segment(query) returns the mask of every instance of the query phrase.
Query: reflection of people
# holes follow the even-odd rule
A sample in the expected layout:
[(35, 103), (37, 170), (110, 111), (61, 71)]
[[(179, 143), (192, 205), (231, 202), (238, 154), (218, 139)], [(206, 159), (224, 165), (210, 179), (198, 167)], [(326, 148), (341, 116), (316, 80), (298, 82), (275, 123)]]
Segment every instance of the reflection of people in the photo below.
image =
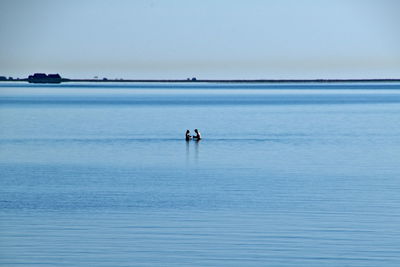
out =
[(193, 139), (201, 140), (201, 135), (199, 131), (197, 130), (199, 129), (195, 129), (194, 131), (196, 134), (197, 135), (193, 136)]
[(186, 132), (185, 138), (187, 142), (188, 141), (192, 139), (192, 135), (191, 137), (190, 132), (188, 129)]

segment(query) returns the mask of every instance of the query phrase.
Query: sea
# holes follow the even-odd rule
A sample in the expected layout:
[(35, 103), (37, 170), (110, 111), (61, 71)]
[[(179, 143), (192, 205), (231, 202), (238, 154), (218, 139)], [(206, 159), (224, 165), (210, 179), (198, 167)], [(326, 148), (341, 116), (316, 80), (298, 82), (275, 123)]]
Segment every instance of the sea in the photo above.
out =
[[(400, 266), (400, 83), (391, 82), (371, 83), (69, 83), (53, 85), (2, 82), (0, 86), (0, 266), (319, 266), (375, 267)], [(185, 131), (199, 129), (204, 139), (185, 141)]]

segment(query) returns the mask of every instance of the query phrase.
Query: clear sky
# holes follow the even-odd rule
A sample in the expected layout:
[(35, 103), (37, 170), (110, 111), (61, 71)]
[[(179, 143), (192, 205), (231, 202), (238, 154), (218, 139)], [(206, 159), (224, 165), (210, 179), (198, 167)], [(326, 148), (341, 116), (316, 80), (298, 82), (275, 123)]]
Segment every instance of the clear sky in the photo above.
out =
[(35, 72), (60, 73), (63, 77), (78, 78), (91, 78), (95, 76), (113, 78), (185, 78), (189, 77), (206, 78), (360, 78), (400, 78), (400, 1), (394, 0), (232, 0), (85, 0), (0, 0), (0, 75), (23, 77)]

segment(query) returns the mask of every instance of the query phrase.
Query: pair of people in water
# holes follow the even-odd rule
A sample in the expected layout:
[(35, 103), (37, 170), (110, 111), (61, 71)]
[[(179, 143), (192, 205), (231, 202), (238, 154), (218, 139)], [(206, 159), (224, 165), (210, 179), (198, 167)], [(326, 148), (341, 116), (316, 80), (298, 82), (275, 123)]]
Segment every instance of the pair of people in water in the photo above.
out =
[(201, 135), (199, 131), (197, 130), (199, 129), (195, 129), (194, 131), (196, 135), (192, 136), (190, 135), (190, 131), (188, 130), (187, 129), (186, 134), (185, 138), (187, 142), (188, 141), (192, 139), (197, 140), (197, 141), (201, 140)]

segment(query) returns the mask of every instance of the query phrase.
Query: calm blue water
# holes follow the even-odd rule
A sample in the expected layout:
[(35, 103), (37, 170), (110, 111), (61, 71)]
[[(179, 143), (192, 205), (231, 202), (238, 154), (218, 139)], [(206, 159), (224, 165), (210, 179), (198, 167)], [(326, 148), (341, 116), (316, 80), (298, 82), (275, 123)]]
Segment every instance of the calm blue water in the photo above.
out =
[[(2, 83), (0, 89), (0, 266), (292, 266), (400, 266), (400, 84), (286, 84), (282, 85), (242, 84), (100, 84), (96, 85), (70, 84), (51, 86)], [(199, 142), (184, 142), (185, 129), (199, 128), (205, 138)]]

